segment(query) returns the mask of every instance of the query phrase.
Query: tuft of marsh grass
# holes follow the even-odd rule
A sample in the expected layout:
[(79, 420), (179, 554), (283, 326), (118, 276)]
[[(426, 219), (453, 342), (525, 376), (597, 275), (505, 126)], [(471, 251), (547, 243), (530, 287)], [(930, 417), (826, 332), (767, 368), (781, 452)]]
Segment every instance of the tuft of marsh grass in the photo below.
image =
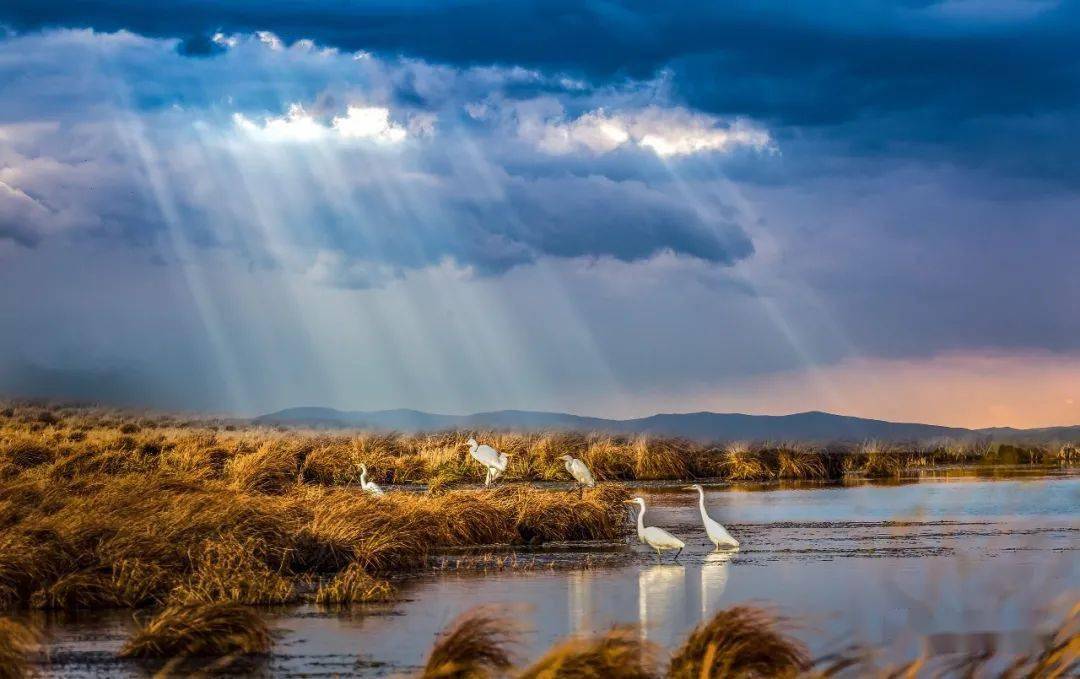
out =
[(454, 621), (439, 637), (432, 649), (422, 671), (418, 674), (419, 679), (485, 679), (503, 674), (513, 666), (513, 657), (510, 649), (516, 642), (514, 623), (509, 619), (501, 616), (488, 609), (479, 608), (467, 612)]
[(187, 604), (226, 601), (249, 605), (290, 603), (298, 599), (297, 589), (292, 580), (270, 569), (257, 553), (261, 547), (255, 537), (242, 541), (235, 538), (207, 539), (189, 554), (192, 569), (189, 576), (174, 587), (169, 594), (169, 602)]
[(354, 563), (349, 565), (330, 581), (320, 586), (316, 594), (316, 602), (326, 605), (344, 605), (374, 601), (382, 601), (391, 599), (394, 594), (394, 590), (390, 583), (373, 577), (369, 574), (358, 564)]
[(657, 675), (656, 653), (654, 648), (642, 639), (636, 630), (630, 627), (615, 627), (604, 634), (591, 638), (570, 639), (554, 646), (532, 665), (517, 675), (517, 679), (654, 679)]
[(830, 472), (827, 455), (810, 447), (797, 445), (780, 448), (776, 453), (777, 469), (776, 474), (778, 478), (787, 479), (809, 479), (816, 480), (825, 479), (830, 476)]
[(806, 646), (784, 633), (777, 618), (763, 610), (747, 606), (735, 606), (719, 612), (711, 620), (695, 629), (671, 658), (667, 674), (668, 679), (718, 679), (726, 677), (760, 677), (793, 676), (811, 667)]
[[(198, 660), (215, 669), (235, 668), (250, 661), (252, 656), (267, 654), (271, 647), (271, 636), (266, 623), (250, 609), (232, 602), (171, 606), (161, 611), (127, 641), (119, 653), (120, 657), (170, 661), (174, 664)], [(185, 665), (186, 670), (192, 669), (191, 665)]]
[(39, 641), (39, 633), (33, 628), (21, 622), (5, 617), (0, 617), (0, 679), (20, 679), (26, 674), (27, 664), (27, 655)]
[(1061, 677), (1075, 677), (1080, 675), (1080, 602), (1077, 602), (1055, 632), (1044, 641), (1043, 648), (1036, 654), (1019, 657), (1000, 674), (1001, 679), (1011, 679), (1023, 677), (1027, 679), (1057, 679)]
[(285, 446), (271, 442), (262, 445), (255, 451), (238, 455), (229, 460), (225, 467), (225, 474), (234, 488), (249, 492), (258, 492), (270, 494), (282, 494), (295, 483), (301, 463), (297, 453)]
[(728, 444), (725, 448), (723, 467), (726, 478), (739, 481), (750, 481), (765, 480), (773, 478), (773, 468), (762, 449), (754, 450), (748, 442), (739, 441)]

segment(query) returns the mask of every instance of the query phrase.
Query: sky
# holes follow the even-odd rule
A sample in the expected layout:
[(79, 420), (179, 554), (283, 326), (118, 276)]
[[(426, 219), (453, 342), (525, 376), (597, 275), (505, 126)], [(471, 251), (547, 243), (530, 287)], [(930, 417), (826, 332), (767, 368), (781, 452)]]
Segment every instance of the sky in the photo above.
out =
[(1080, 3), (1049, 0), (734, 2), (405, 2), (186, 0), (5, 1), (0, 11), (0, 393), (246, 415), (306, 404), (365, 410), (404, 407), (447, 413), (523, 408), (615, 417), (704, 410), (777, 414), (810, 410), (961, 426), (1047, 426), (1080, 423), (1080, 40)]

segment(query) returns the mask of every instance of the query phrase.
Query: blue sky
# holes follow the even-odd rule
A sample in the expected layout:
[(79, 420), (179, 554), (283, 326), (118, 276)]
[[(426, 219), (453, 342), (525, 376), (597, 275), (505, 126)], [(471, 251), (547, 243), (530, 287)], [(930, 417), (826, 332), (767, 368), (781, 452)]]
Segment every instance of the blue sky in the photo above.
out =
[(1028, 0), (779, 3), (457, 2), (9, 2), (0, 15), (0, 392), (90, 398), (158, 407), (255, 413), (301, 403), (364, 409), (410, 407), (447, 412), (523, 407), (617, 416), (702, 409), (777, 412), (811, 409), (968, 425), (1080, 423), (1080, 259), (1075, 128), (1080, 107), (1080, 8), (1077, 3)]

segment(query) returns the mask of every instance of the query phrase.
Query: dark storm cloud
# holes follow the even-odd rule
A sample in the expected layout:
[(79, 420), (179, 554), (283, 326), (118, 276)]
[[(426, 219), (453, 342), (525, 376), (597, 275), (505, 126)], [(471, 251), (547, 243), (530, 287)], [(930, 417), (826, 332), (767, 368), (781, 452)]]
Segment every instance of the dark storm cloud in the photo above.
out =
[(722, 113), (738, 112), (796, 124), (836, 122), (866, 114), (931, 107), (961, 116), (1055, 110), (1076, 105), (1078, 77), (1074, 64), (1080, 50), (1075, 38), (1080, 16), (1075, 4), (1018, 0), (978, 4), (964, 14), (961, 2), (845, 2), (663, 3), (641, 2), (310, 2), (210, 0), (146, 3), (133, 0), (91, 0), (45, 3), (28, 0), (10, 0), (0, 12), (0, 21), (22, 30), (54, 26), (87, 26), (105, 30), (126, 29), (149, 35), (187, 38), (185, 45), (210, 49), (208, 41), (191, 40), (190, 36), (233, 31), (271, 30), (290, 42), (304, 37), (325, 45), (416, 56), (442, 63), (517, 65), (576, 73), (601, 81), (625, 76), (648, 77), (663, 67), (675, 70), (677, 87), (692, 104)]
[[(53, 393), (91, 393), (96, 379), (111, 398), (267, 410), (303, 402), (474, 409), (558, 404), (564, 395), (711, 387), (727, 379), (831, 365), (855, 357), (918, 357), (983, 350), (1073, 352), (1079, 350), (1076, 197), (1080, 174), (1073, 128), (1080, 117), (1076, 4), (1018, 0), (927, 2), (564, 3), (138, 2), (29, 3), (17, 0), (0, 5), (0, 21), (15, 29), (0, 39), (0, 323), (1, 382)], [(143, 373), (135, 383), (114, 380), (133, 364)], [(360, 106), (351, 132), (338, 125)]]
[[(326, 284), (354, 288), (382, 286), (411, 270), (451, 262), (482, 275), (495, 275), (545, 257), (604, 258), (634, 263), (666, 251), (725, 267), (751, 255), (754, 247), (731, 210), (718, 203), (690, 206), (671, 181), (671, 164), (638, 142), (649, 134), (666, 144), (699, 143), (755, 153), (768, 145), (767, 133), (744, 122), (729, 123), (661, 103), (645, 84), (585, 90), (539, 73), (515, 68), (464, 69), (329, 50), (306, 41), (287, 45), (271, 34), (217, 36), (206, 44), (80, 29), (14, 36), (0, 45), (0, 96), (17, 103), (0, 118), (0, 159), (7, 168), (0, 189), (0, 237), (30, 247), (49, 237), (112, 239), (143, 245), (179, 235), (194, 247), (230, 249), (258, 266), (293, 266)], [(623, 127), (625, 138), (614, 143), (603, 134), (603, 125)], [(362, 107), (350, 132), (350, 107)], [(289, 249), (273, 245), (274, 238), (286, 238)]]

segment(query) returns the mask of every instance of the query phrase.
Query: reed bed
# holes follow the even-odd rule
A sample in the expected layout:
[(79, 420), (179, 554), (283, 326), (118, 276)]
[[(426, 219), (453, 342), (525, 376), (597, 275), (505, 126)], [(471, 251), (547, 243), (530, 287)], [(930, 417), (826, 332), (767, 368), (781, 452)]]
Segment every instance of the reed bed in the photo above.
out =
[(248, 604), (277, 604), (299, 600), (312, 583), (345, 574), (324, 596), (335, 600), (356, 599), (359, 591), (380, 586), (354, 579), (362, 572), (374, 579), (403, 570), (424, 568), (439, 549), (570, 540), (614, 539), (625, 532), (624, 489), (608, 484), (581, 493), (509, 486), (478, 490), (457, 490), (434, 496), (402, 492), (374, 498), (354, 489), (293, 484), (289, 489), (240, 490), (227, 481), (193, 480), (164, 473), (107, 475), (87, 473), (69, 481), (54, 481), (45, 469), (0, 486), (0, 501), (8, 518), (0, 532), (0, 605), (76, 609), (176, 604), (228, 600)]
[(599, 481), (716, 479), (742, 481), (839, 479), (848, 476), (891, 478), (939, 466), (1017, 464), (1070, 465), (1080, 463), (1077, 442), (1029, 445), (946, 439), (899, 444), (873, 441), (824, 446), (805, 442), (743, 441), (709, 444), (671, 437), (614, 435), (595, 432), (447, 432), (420, 434), (297, 430), (167, 416), (142, 416), (122, 411), (21, 404), (0, 408), (0, 480), (16, 477), (28, 470), (47, 468), (50, 478), (72, 478), (90, 473), (110, 474), (164, 472), (225, 482), (238, 491), (282, 495), (298, 483), (334, 487), (356, 485), (364, 463), (371, 479), (380, 484), (422, 484), (437, 493), (459, 485), (483, 482), (484, 469), (468, 457), (466, 441), (471, 435), (513, 456), (503, 481), (569, 481), (560, 456), (567, 453), (584, 460)]
[(582, 492), (503, 484), (487, 488), (449, 488), (434, 494), (395, 491), (376, 498), (351, 485), (352, 461), (384, 453), (397, 437), (350, 439), (341, 445), (350, 462), (336, 468), (328, 463), (330, 443), (322, 438), (256, 432), (176, 428), (170, 419), (166, 430), (142, 420), (135, 422), (60, 410), (28, 411), (5, 409), (0, 428), (0, 608), (26, 607), (63, 610), (187, 606), (222, 601), (248, 605), (267, 605), (309, 600), (338, 605), (384, 598), (392, 591), (386, 580), (399, 572), (430, 567), (441, 550), (573, 540), (615, 539), (625, 534), (624, 488), (607, 484)]

